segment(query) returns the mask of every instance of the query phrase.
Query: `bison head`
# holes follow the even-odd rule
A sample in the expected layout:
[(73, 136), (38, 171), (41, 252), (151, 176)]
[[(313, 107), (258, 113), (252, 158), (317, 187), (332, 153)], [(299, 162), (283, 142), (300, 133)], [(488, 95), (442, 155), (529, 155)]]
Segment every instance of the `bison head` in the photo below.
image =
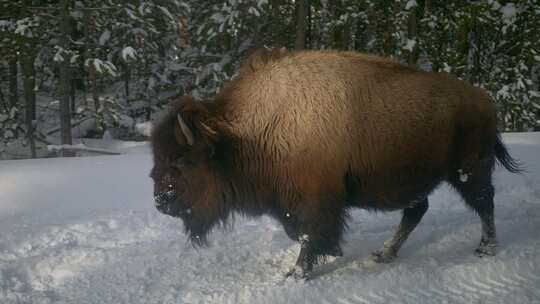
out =
[(154, 196), (156, 208), (161, 212), (168, 215), (181, 218), (192, 242), (199, 245), (206, 243), (206, 235), (213, 226), (226, 218), (223, 206), (223, 188), (221, 184), (215, 150), (218, 134), (212, 126), (207, 107), (201, 103), (196, 102), (190, 97), (184, 97), (174, 102), (170, 111), (154, 128), (151, 139), (154, 161), (154, 166), (150, 174), (154, 182)]

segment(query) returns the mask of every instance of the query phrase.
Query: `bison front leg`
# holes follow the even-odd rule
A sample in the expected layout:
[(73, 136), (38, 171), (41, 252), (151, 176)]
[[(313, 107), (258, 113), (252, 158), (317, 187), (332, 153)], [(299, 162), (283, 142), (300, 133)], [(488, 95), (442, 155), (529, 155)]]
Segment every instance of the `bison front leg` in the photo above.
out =
[(290, 270), (286, 275), (287, 277), (291, 276), (296, 279), (301, 279), (305, 278), (307, 274), (308, 274), (312, 271), (313, 267), (316, 262), (316, 255), (312, 247), (313, 247), (310, 241), (309, 235), (303, 235), (299, 238), (299, 242), (301, 247), (299, 255), (297, 259), (295, 267)]
[[(294, 220), (288, 212), (285, 218), (281, 218), (280, 220), (288, 237), (294, 241), (298, 241), (301, 245), (307, 246), (306, 239), (307, 234), (301, 234), (299, 224)], [(341, 257), (343, 256), (343, 252), (339, 243), (335, 243), (334, 247), (327, 247), (321, 254), (326, 256)]]
[(331, 212), (322, 213), (320, 216), (312, 216), (302, 222), (299, 226), (298, 240), (300, 244), (300, 252), (295, 265), (286, 275), (291, 276), (297, 279), (304, 279), (312, 271), (314, 266), (318, 263), (321, 258), (325, 256), (342, 256), (342, 251), (340, 246), (340, 242), (344, 224), (343, 216), (340, 210), (330, 210)]
[(376, 251), (372, 254), (375, 261), (379, 263), (389, 263), (397, 257), (397, 253), (410, 234), (418, 224), (427, 210), (428, 208), (428, 200), (426, 198), (420, 201), (413, 202), (411, 207), (405, 208), (403, 211), (403, 216), (399, 226), (393, 237), (385, 242), (382, 249)]

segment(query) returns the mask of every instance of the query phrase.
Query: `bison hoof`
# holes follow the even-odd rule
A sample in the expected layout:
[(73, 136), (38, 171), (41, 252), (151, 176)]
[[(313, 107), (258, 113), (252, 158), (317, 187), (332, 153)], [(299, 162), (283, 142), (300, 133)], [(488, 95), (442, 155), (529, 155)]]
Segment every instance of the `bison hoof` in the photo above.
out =
[(372, 253), (372, 259), (377, 263), (389, 263), (393, 261), (397, 256), (395, 253), (391, 252), (388, 250), (377, 250)]
[(333, 257), (343, 257), (343, 253), (341, 248), (338, 245), (327, 252), (327, 255)]
[(491, 256), (495, 256), (496, 254), (496, 243), (487, 243), (481, 242), (479, 246), (475, 251), (475, 255), (479, 257)]
[(288, 278), (292, 278), (297, 281), (305, 280), (307, 277), (309, 273), (298, 266), (295, 266), (285, 274), (285, 277)]

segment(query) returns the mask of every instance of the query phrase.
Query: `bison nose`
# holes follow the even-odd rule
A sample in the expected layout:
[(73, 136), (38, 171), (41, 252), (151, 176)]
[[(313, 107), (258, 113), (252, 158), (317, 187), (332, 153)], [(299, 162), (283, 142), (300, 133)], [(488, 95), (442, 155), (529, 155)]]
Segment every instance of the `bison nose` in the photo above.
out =
[(159, 207), (170, 203), (176, 199), (176, 194), (174, 191), (170, 190), (165, 192), (159, 193), (154, 196), (154, 200), (156, 207)]
[(156, 209), (160, 212), (164, 214), (169, 215), (174, 217), (187, 216), (191, 214), (191, 208), (179, 202), (177, 199), (176, 193), (173, 191), (167, 191), (154, 196), (155, 204)]

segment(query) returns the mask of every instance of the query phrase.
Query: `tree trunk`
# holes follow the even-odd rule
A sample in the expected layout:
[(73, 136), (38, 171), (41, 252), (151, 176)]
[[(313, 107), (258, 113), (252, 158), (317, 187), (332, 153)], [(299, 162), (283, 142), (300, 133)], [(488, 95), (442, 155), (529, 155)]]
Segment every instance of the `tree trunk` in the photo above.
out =
[[(61, 144), (72, 144), (70, 103), (70, 60), (65, 53), (64, 55), (64, 59), (60, 64), (60, 90), (61, 94), (60, 99), (60, 114), (61, 136)], [(62, 33), (60, 41), (60, 45), (64, 50), (68, 50), (70, 47), (69, 43), (70, 39), (70, 23), (69, 8), (70, 0), (62, 0), (60, 3), (60, 32)], [(72, 156), (72, 154), (63, 152), (62, 156)]]
[(125, 68), (124, 79), (124, 83), (125, 95), (126, 101), (129, 100), (129, 90), (130, 72), (130, 68), (127, 62), (124, 66)]
[[(331, 46), (336, 49), (343, 50), (347, 48), (346, 38), (344, 27), (345, 29), (345, 25), (341, 24), (340, 25), (334, 24), (331, 30), (332, 36)], [(335, 21), (340, 19), (341, 13), (343, 9), (343, 4), (341, 0), (335, 1), (329, 1), (329, 7), (331, 18)]]
[(181, 16), (178, 20), (178, 33), (179, 39), (178, 41), (180, 48), (185, 49), (190, 46), (189, 45), (189, 36), (188, 19), (187, 17)]
[[(104, 128), (101, 113), (101, 106), (99, 98), (98, 86), (97, 71), (93, 60), (90, 60), (87, 67), (88, 69), (88, 75), (87, 80), (89, 88), (91, 92), (92, 99), (94, 104), (94, 108), (96, 123), (97, 132), (102, 133)], [(96, 30), (96, 25), (95, 20), (90, 14), (90, 12), (86, 12), (83, 16), (84, 22), (85, 48), (85, 60), (88, 60), (95, 55), (90, 53), (90, 37)]]
[(306, 48), (306, 43), (307, 21), (307, 9), (308, 7), (307, 0), (296, 0), (296, 32), (295, 49), (301, 50)]
[(9, 66), (9, 86), (8, 97), (9, 107), (12, 107), (16, 105), (18, 100), (18, 71), (17, 58), (16, 56), (12, 58), (14, 59), (10, 59), (8, 64)]
[(30, 150), (32, 158), (36, 158), (36, 149), (35, 145), (34, 134), (36, 123), (36, 111), (35, 82), (35, 66), (34, 68), (35, 55), (32, 51), (28, 51), (21, 59), (21, 63), (23, 75), (23, 81), (25, 101), (25, 121), (27, 128), (27, 138), (30, 146)]
[(82, 73), (83, 91), (83, 97), (84, 107), (88, 107), (87, 93), (88, 85), (88, 76), (86, 64), (87, 60), (90, 56), (89, 26), (89, 11), (85, 10), (83, 13), (83, 24), (84, 46), (84, 51), (82, 54), (82, 65), (81, 69)]
[(75, 103), (76, 93), (75, 83), (74, 79), (71, 79), (70, 82), (70, 109), (73, 116), (76, 112), (76, 107)]
[(479, 78), (482, 72), (481, 59), (481, 53), (482, 31), (478, 21), (477, 22), (478, 14), (474, 11), (471, 27), (467, 29), (469, 34), (465, 35), (462, 35), (463, 43), (468, 43), (468, 58), (467, 62), (468, 68), (468, 72), (465, 76), (466, 80), (473, 84), (479, 83)]
[(271, 35), (270, 46), (279, 48), (283, 47), (287, 47), (287, 35), (284, 31), (281, 9), (281, 7), (283, 4), (283, 0), (270, 0), (269, 3), (270, 4), (269, 21), (268, 31)]
[(310, 47), (312, 47), (313, 43), (312, 38), (313, 38), (312, 33), (312, 14), (311, 5), (309, 1), (310, 0), (308, 0), (306, 6), (307, 17), (305, 18), (307, 19), (306, 24), (306, 45)]
[(0, 87), (0, 103), (4, 109), (5, 110), (7, 111), (8, 109), (7, 101), (6, 101), (2, 90)]
[(96, 124), (98, 129), (98, 133), (102, 131), (102, 124), (100, 114), (101, 116), (101, 106), (99, 98), (98, 87), (97, 72), (95, 66), (93, 62), (92, 61), (89, 65), (89, 78), (92, 97), (92, 99), (94, 103), (94, 107), (96, 118)]
[[(7, 111), (9, 107), (8, 104), (8, 100), (5, 98), (4, 93), (1, 87), (0, 88), (0, 104), (3, 108), (3, 109)], [(4, 68), (5, 68), (3, 63), (0, 63), (0, 67), (2, 68), (0, 71), (0, 73), (4, 72)]]
[(428, 16), (431, 12), (432, 6), (432, 0), (425, 0), (424, 5), (424, 16)]
[(270, 0), (269, 2), (272, 12), (272, 13), (275, 17), (279, 16), (279, 9), (281, 2), (281, 0)]
[(418, 57), (417, 34), (417, 6), (413, 6), (415, 7), (412, 7), (408, 18), (407, 31), (407, 38), (415, 41), (416, 43), (413, 47), (409, 52), (407, 57), (407, 61), (408, 65), (412, 66), (416, 66), (416, 64)]
[[(357, 37), (363, 37), (364, 44), (360, 46), (367, 52), (373, 52), (373, 50), (377, 48), (376, 42), (377, 34), (377, 27), (374, 21), (377, 19), (376, 9), (367, 5), (366, 11), (367, 17), (367, 24), (365, 25), (365, 29), (363, 32), (361, 26), (356, 26), (358, 27), (357, 32)], [(361, 20), (357, 23), (360, 24)]]
[(395, 1), (389, 6), (389, 15), (385, 16), (386, 20), (385, 30), (383, 36), (383, 51), (385, 56), (390, 56), (395, 55), (395, 45), (396, 47), (395, 39), (392, 34), (396, 31), (395, 19), (394, 19), (397, 14), (401, 8), (400, 3)]

